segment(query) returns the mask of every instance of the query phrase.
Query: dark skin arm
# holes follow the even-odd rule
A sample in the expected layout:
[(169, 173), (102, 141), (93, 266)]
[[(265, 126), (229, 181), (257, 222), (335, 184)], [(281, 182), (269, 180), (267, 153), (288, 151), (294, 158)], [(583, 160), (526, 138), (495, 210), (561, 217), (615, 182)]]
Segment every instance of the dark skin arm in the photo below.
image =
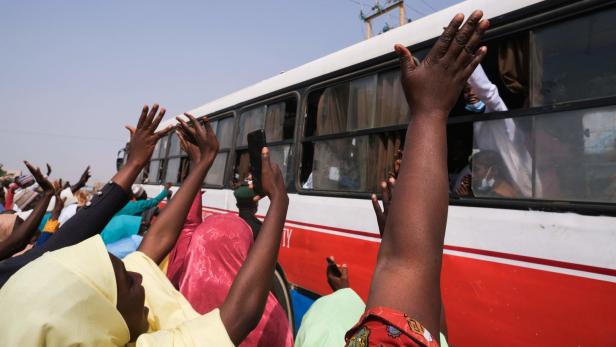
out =
[(155, 131), (164, 116), (166, 110), (162, 107), (159, 113), (159, 104), (153, 104), (151, 111), (146, 104), (143, 108), (136, 128), (129, 126), (125, 126), (130, 133), (129, 151), (126, 165), (121, 168), (120, 171), (113, 176), (112, 180), (125, 191), (130, 193), (132, 185), (140, 172), (148, 163), (158, 140), (168, 134), (172, 130), (171, 126), (158, 132)]
[(262, 153), (262, 172), (263, 190), (269, 198), (271, 203), (255, 243), (242, 267), (238, 273), (220, 310), (221, 318), (226, 330), (234, 344), (238, 345), (257, 325), (263, 313), (267, 297), (272, 287), (272, 280), (278, 255), (281, 237), (288, 206), (288, 197), (280, 168), (275, 164), (271, 163), (269, 157), (269, 150), (265, 147)]
[(448, 194), (446, 128), (447, 118), (469, 77), (486, 53), (486, 47), (477, 48), (484, 32), (489, 26), (488, 21), (481, 21), (482, 11), (475, 11), (460, 30), (464, 17), (461, 13), (456, 15), (423, 62), (416, 66), (408, 49), (400, 44), (395, 47), (401, 62), (401, 81), (412, 116), (412, 125), (407, 131), (404, 153), (396, 186), (396, 192), (392, 200), (373, 278), (367, 308), (384, 306), (398, 310), (419, 321), (433, 334), (438, 334), (441, 305), (440, 294), (440, 274), (443, 243), (447, 218)]
[(59, 217), (64, 206), (66, 199), (67, 198), (61, 198), (60, 194), (63, 188), (62, 181), (62, 180), (57, 181), (59, 182), (54, 183), (55, 193), (55, 202), (51, 215), (50, 220), (58, 220)]
[(25, 164), (43, 191), (42, 195), (36, 204), (32, 212), (25, 221), (18, 226), (10, 235), (7, 239), (0, 241), (0, 260), (3, 260), (22, 250), (28, 244), (32, 237), (36, 232), (39, 225), (46, 211), (48, 205), (55, 192), (54, 187), (41, 172), (39, 168), (34, 168), (29, 162), (25, 161)]
[(327, 280), (330, 287), (334, 292), (341, 289), (348, 288), (349, 286), (348, 272), (348, 268), (346, 264), (338, 265), (335, 261), (334, 256), (328, 257), (330, 261), (327, 261), (326, 274)]
[(186, 114), (192, 122), (191, 126), (178, 117), (180, 132), (185, 145), (190, 142), (189, 156), (197, 147), (200, 159), (196, 164), (192, 165), (190, 173), (174, 196), (163, 210), (157, 220), (148, 231), (138, 249), (149, 257), (158, 265), (171, 250), (175, 244), (196, 194), (201, 188), (202, 183), (218, 152), (219, 145), (210, 123), (206, 119), (205, 126), (201, 125), (192, 115)]
[(90, 166), (87, 166), (87, 167), (76, 184), (70, 187), (71, 191), (73, 194), (77, 192), (80, 189), (85, 186), (85, 185), (91, 176), (90, 171)]

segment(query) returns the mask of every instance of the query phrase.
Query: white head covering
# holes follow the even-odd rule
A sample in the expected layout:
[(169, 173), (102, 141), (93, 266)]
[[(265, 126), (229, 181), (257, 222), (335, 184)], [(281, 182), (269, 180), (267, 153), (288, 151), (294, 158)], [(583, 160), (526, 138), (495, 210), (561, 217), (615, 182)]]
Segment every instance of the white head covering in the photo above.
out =
[(63, 199), (66, 198), (65, 205), (66, 206), (78, 203), (78, 201), (76, 197), (73, 194), (69, 186), (68, 188), (66, 188), (60, 193), (60, 197)]
[(47, 253), (24, 267), (12, 276), (0, 290), (0, 346), (43, 346), (56, 347), (73, 345), (88, 346), (122, 346), (129, 342), (129, 331), (123, 318), (116, 308), (117, 300), (117, 288), (113, 267), (100, 236), (97, 235), (76, 245)]
[(132, 188), (132, 194), (137, 197), (141, 195), (144, 191), (144, 189), (142, 185), (133, 185)]

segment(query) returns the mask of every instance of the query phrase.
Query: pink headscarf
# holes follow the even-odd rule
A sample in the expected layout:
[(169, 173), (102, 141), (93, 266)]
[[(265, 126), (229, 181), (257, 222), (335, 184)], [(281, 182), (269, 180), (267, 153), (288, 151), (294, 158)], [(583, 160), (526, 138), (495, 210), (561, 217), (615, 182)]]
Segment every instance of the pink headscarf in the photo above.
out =
[[(236, 215), (232, 214), (209, 216), (193, 231), (182, 230), (184, 237), (180, 236), (170, 259), (168, 270), (168, 276), (174, 284), (192, 305), (195, 310), (203, 314), (221, 306), (226, 298), (232, 283), (246, 258), (253, 243), (253, 235), (249, 225)], [(270, 292), (263, 315), (258, 325), (239, 346), (274, 346), (293, 347), (293, 339), (286, 314), (272, 293)], [(180, 250), (185, 250), (184, 257), (178, 257), (176, 253)]]
[(17, 217), (15, 214), (0, 214), (0, 241), (2, 241), (6, 239), (12, 233)]

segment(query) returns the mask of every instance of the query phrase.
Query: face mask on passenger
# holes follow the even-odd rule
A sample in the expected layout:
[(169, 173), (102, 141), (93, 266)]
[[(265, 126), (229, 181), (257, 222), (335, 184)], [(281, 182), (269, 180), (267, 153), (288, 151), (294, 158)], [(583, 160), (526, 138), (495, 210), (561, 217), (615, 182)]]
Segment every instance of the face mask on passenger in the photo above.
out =
[(482, 178), (480, 186), (478, 188), (479, 191), (488, 191), (493, 188), (494, 184), (495, 184), (495, 180), (493, 177), (489, 178), (488, 177), (490, 176), (492, 167), (491, 169), (491, 166), (487, 171), (485, 176)]

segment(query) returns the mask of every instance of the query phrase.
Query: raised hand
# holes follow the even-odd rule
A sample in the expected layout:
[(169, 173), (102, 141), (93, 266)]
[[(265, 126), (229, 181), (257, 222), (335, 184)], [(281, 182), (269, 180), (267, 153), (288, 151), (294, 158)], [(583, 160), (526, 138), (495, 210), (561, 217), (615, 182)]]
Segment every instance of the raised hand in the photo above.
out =
[(381, 181), (380, 185), (382, 196), (383, 209), (379, 203), (376, 194), (371, 194), (371, 201), (376, 215), (379, 228), (380, 235), (383, 236), (385, 229), (387, 217), (389, 212), (389, 208), (392, 200), (393, 195), (393, 191), (396, 182), (396, 178), (391, 177), (386, 181)]
[(58, 220), (59, 217), (64, 207), (66, 200), (66, 198), (61, 198), (60, 194), (61, 190), (55, 192), (55, 202), (54, 206), (52, 210), (51, 219), (54, 220)]
[(52, 170), (51, 166), (49, 165), (51, 164), (46, 163), (46, 169), (47, 167), (46, 176), (49, 176), (51, 174)]
[(150, 110), (146, 104), (143, 108), (138, 122), (136, 127), (126, 126), (130, 133), (130, 141), (128, 147), (129, 149), (127, 161), (127, 165), (132, 165), (141, 168), (147, 164), (159, 139), (165, 136), (173, 128), (169, 127), (156, 133), (156, 129), (160, 123), (166, 111), (163, 107), (159, 110), (159, 104), (154, 104)]
[[(284, 201), (288, 201), (288, 197), (285, 184), (280, 167), (277, 164), (270, 162), (269, 149), (265, 146), (262, 151), (262, 176), (261, 174), (263, 192), (267, 195), (271, 201), (279, 199)], [(254, 200), (258, 200), (262, 198), (261, 196), (256, 196)]]
[(410, 52), (405, 46), (398, 44), (394, 48), (401, 60), (401, 80), (407, 101), (411, 109), (411, 113), (417, 115), (431, 115), (437, 113), (446, 116), (453, 107), (468, 79), (487, 52), (487, 47), (478, 48), (482, 35), (489, 26), (489, 22), (481, 19), (483, 13), (479, 11), (474, 11), (462, 28), (458, 30), (464, 19), (462, 14), (456, 15), (435, 44), (424, 61), (417, 65)]
[(183, 143), (184, 149), (189, 155), (191, 159), (196, 162), (203, 160), (209, 169), (219, 151), (219, 144), (215, 134), (207, 117), (204, 118), (204, 126), (192, 115), (188, 113), (183, 114), (188, 117), (191, 123), (190, 125), (180, 117), (175, 118), (179, 121), (178, 133), (180, 136), (180, 143)]
[(201, 158), (199, 149), (197, 146), (186, 140), (184, 133), (179, 127), (176, 131), (177, 136), (178, 136), (181, 149), (188, 154), (189, 159), (194, 163), (198, 163)]
[(71, 189), (72, 193), (75, 193), (80, 189), (85, 186), (87, 182), (91, 176), (90, 170), (90, 166), (87, 166), (86, 168), (75, 185), (71, 186)]
[(326, 271), (327, 281), (331, 288), (334, 292), (340, 289), (349, 288), (348, 269), (346, 263), (340, 266), (335, 263), (333, 255), (328, 258), (329, 259)]
[(85, 185), (91, 176), (90, 170), (90, 166), (87, 166), (83, 173), (82, 174), (79, 180), (79, 183), (83, 183)]
[(37, 183), (41, 188), (44, 192), (53, 194), (55, 191), (54, 187), (50, 181), (44, 176), (38, 167), (35, 168), (35, 167), (31, 165), (28, 161), (24, 161), (25, 164), (35, 179)]

